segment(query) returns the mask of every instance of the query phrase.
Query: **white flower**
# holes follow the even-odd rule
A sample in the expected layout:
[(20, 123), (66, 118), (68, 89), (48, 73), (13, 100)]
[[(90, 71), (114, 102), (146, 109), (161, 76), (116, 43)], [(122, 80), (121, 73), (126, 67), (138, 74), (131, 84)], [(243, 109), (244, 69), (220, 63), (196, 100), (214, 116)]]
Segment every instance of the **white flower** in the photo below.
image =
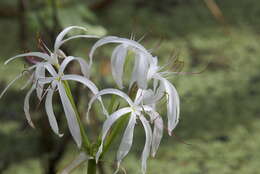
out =
[[(102, 141), (98, 151), (96, 155), (96, 159), (97, 163), (102, 152), (105, 139), (109, 130), (110, 130), (113, 124), (121, 117), (126, 114), (131, 113), (130, 118), (128, 124), (126, 128), (117, 153), (118, 169), (122, 160), (129, 152), (132, 145), (134, 129), (136, 124), (136, 120), (139, 119), (141, 122), (144, 128), (146, 136), (146, 140), (144, 148), (142, 155), (142, 172), (145, 173), (146, 171), (146, 162), (149, 155), (152, 146), (152, 155), (154, 156), (159, 145), (161, 138), (162, 138), (163, 126), (162, 120), (159, 114), (151, 107), (147, 105), (140, 105), (141, 100), (139, 100), (140, 96), (141, 95), (137, 95), (135, 101), (131, 100), (128, 95), (121, 91), (116, 89), (104, 89), (94, 96), (92, 98), (89, 103), (88, 113), (92, 105), (95, 100), (102, 95), (111, 94), (119, 96), (125, 100), (129, 105), (129, 107), (125, 107), (118, 110), (111, 114), (103, 124), (102, 133)], [(143, 111), (150, 116), (152, 121), (154, 121), (155, 125), (153, 134), (149, 123), (145, 117)]]
[[(66, 56), (60, 49), (61, 46), (66, 42), (73, 39), (80, 38), (98, 38), (97, 36), (91, 35), (78, 35), (72, 36), (66, 39), (64, 39), (64, 37), (69, 31), (73, 29), (77, 29), (86, 30), (85, 28), (76, 26), (72, 26), (65, 28), (57, 37), (54, 46), (54, 52), (49, 51), (47, 55), (47, 53), (37, 52), (31, 52), (17, 55), (5, 61), (5, 64), (7, 64), (15, 59), (23, 57), (30, 56), (39, 58), (43, 60), (43, 62), (36, 63), (36, 65), (34, 65), (26, 69), (25, 71), (31, 71), (35, 68), (35, 71), (32, 76), (34, 79), (38, 79), (39, 77), (44, 78), (45, 76), (45, 65), (44, 67), (42, 63), (49, 63), (52, 65), (58, 65), (58, 57), (63, 58), (67, 57)], [(79, 62), (83, 75), (87, 77), (89, 73), (89, 65), (81, 58), (75, 58), (75, 56), (72, 60), (72, 58), (65, 60), (69, 62), (75, 60)], [(8, 88), (17, 80), (21, 78), (24, 74), (25, 73), (21, 73), (12, 81), (10, 83), (3, 91), (0, 95), (0, 98), (4, 95)], [(40, 99), (41, 98), (43, 86), (39, 86), (39, 88), (37, 88), (37, 95)], [(44, 47), (48, 50), (49, 50), (46, 46)], [(29, 81), (33, 80), (32, 79), (31, 77)]]
[[(81, 147), (82, 141), (81, 136), (80, 129), (74, 107), (71, 103), (64, 85), (66, 85), (66, 81), (72, 80), (80, 83), (87, 87), (91, 90), (93, 94), (97, 94), (98, 93), (98, 89), (94, 83), (88, 79), (82, 76), (78, 75), (68, 74), (64, 75), (64, 70), (69, 62), (74, 58), (72, 57), (69, 57), (65, 58), (61, 65), (60, 65), (58, 73), (57, 73), (53, 67), (49, 64), (48, 63), (44, 64), (45, 67), (51, 75), (51, 77), (46, 77), (38, 80), (38, 83), (42, 85), (50, 84), (52, 86), (47, 89), (47, 94), (45, 104), (45, 106), (49, 121), (52, 129), (56, 134), (60, 135), (56, 119), (53, 110), (52, 103), (52, 99), (54, 92), (57, 88), (63, 107), (67, 121), (69, 129), (74, 139), (78, 146), (79, 147)], [(27, 106), (29, 109), (29, 102), (26, 102)], [(27, 100), (29, 100), (30, 94), (29, 95), (29, 96)], [(34, 89), (36, 88), (32, 88), (32, 90)]]
[[(85, 30), (85, 28), (74, 26), (70, 27), (66, 28), (57, 36), (54, 46), (53, 54), (50, 50), (49, 53), (33, 52), (18, 55), (9, 59), (4, 63), (6, 64), (13, 60), (17, 58), (28, 56), (32, 56), (37, 57), (44, 60), (41, 62), (39, 62), (32, 66), (26, 69), (26, 71), (34, 71), (29, 79), (26, 84), (25, 87), (32, 82), (33, 82), (31, 89), (27, 92), (24, 103), (24, 110), (28, 123), (33, 127), (35, 127), (31, 119), (29, 111), (29, 102), (32, 92), (36, 90), (38, 98), (42, 101), (44, 85), (51, 84), (47, 91), (45, 106), (49, 121), (52, 129), (57, 135), (62, 136), (59, 132), (58, 125), (56, 119), (54, 115), (52, 104), (52, 98), (56, 87), (58, 89), (67, 120), (70, 131), (79, 148), (82, 142), (78, 122), (75, 111), (67, 95), (64, 87), (62, 81), (71, 80), (77, 81), (83, 84), (89, 88), (95, 95), (98, 91), (97, 87), (88, 79), (78, 75), (64, 75), (64, 71), (67, 66), (71, 61), (75, 60), (79, 62), (81, 68), (82, 74), (87, 78), (89, 74), (89, 65), (83, 60), (85, 59), (70, 56), (68, 57), (59, 49), (61, 45), (68, 41), (72, 39), (84, 37), (87, 38), (97, 38), (97, 36), (87, 35), (80, 35), (72, 36), (66, 39), (63, 39), (68, 32), (73, 29), (78, 29)], [(6, 87), (0, 95), (0, 99), (4, 95), (7, 90), (13, 83), (24, 75), (24, 73), (21, 73)], [(63, 58), (63, 63), (59, 66), (58, 58)], [(46, 71), (53, 76), (51, 77), (46, 77)], [(59, 69), (58, 74), (53, 67), (54, 66)], [(49, 49), (46, 47), (47, 51)]]
[(130, 83), (130, 87), (134, 82), (137, 82), (139, 88), (146, 89), (147, 87), (147, 77), (149, 65), (152, 61), (152, 56), (142, 45), (137, 42), (133, 40), (111, 36), (107, 36), (97, 41), (92, 48), (89, 54), (90, 59), (90, 63), (89, 64), (91, 65), (93, 60), (93, 56), (96, 49), (101, 46), (110, 43), (117, 43), (119, 44), (114, 50), (111, 57), (111, 64), (112, 74), (115, 81), (120, 89), (124, 88), (123, 87), (123, 81), (122, 81), (124, 69), (125, 60), (127, 55), (128, 50), (132, 50), (135, 54), (135, 62), (132, 74), (132, 78)]

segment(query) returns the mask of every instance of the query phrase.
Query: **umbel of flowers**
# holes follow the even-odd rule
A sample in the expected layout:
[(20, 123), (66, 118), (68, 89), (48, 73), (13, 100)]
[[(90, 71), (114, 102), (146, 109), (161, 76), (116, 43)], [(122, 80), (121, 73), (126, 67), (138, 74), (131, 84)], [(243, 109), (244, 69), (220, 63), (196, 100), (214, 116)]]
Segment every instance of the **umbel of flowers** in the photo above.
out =
[[(115, 137), (114, 135), (123, 131), (123, 136), (116, 155), (117, 163), (117, 172), (120, 166), (122, 159), (127, 155), (131, 148), (133, 142), (134, 130), (138, 119), (143, 126), (146, 138), (141, 158), (141, 165), (142, 173), (146, 173), (146, 164), (147, 160), (150, 155), (154, 157), (158, 148), (163, 135), (163, 130), (166, 126), (170, 136), (179, 121), (180, 103), (178, 93), (173, 85), (165, 78), (172, 72), (163, 71), (164, 67), (159, 67), (157, 57), (154, 56), (139, 43), (133, 40), (129, 39), (112, 36), (107, 36), (102, 38), (92, 35), (77, 35), (65, 38), (66, 34), (72, 30), (81, 30), (85, 31), (85, 27), (71, 26), (64, 29), (57, 37), (52, 51), (45, 46), (46, 52), (31, 52), (18, 55), (9, 59), (4, 63), (6, 64), (18, 58), (30, 56), (37, 57), (40, 61), (36, 61), (33, 65), (25, 70), (31, 74), (23, 89), (30, 85), (31, 86), (24, 99), (24, 110), (27, 120), (31, 127), (35, 127), (31, 118), (29, 110), (29, 103), (31, 95), (35, 90), (39, 100), (45, 100), (45, 108), (51, 128), (55, 134), (62, 137), (63, 135), (59, 128), (53, 109), (53, 94), (58, 92), (67, 122), (68, 127), (74, 140), (81, 152), (77, 158), (61, 172), (65, 174), (69, 172), (85, 161), (89, 161), (89, 174), (95, 173), (95, 163), (91, 162), (95, 160), (97, 164), (103, 156), (110, 145), (107, 141), (112, 142)], [(69, 81), (75, 81), (84, 85), (92, 92), (93, 96), (89, 102), (87, 110), (87, 119), (91, 119), (88, 115), (94, 101), (97, 100), (101, 103), (101, 109), (104, 114), (105, 118), (98, 142), (94, 142), (90, 142), (86, 133), (85, 128), (74, 101), (69, 85)], [(111, 55), (111, 68), (113, 78), (118, 88), (99, 89), (90, 79), (91, 73), (91, 68), (94, 61), (94, 54), (98, 48), (109, 43), (113, 43), (117, 44)], [(85, 38), (98, 39), (89, 52), (89, 58), (85, 59), (65, 54), (60, 48), (64, 43), (77, 38)], [(127, 102), (127, 106), (119, 108), (114, 112), (109, 114), (102, 100), (103, 95), (115, 95), (120, 97)], [(124, 71), (127, 55), (130, 50), (134, 55), (134, 65), (132, 69), (130, 81), (123, 85)], [(73, 60), (79, 63), (82, 75), (70, 74), (65, 74), (65, 69)], [(163, 120), (160, 114), (157, 110), (157, 105), (163, 98), (166, 100), (167, 118), (167, 126), (164, 125)], [(123, 117), (127, 117), (124, 122), (119, 123), (127, 125), (125, 130), (119, 129), (113, 129), (113, 125)], [(14, 82), (22, 77), (25, 73), (21, 73), (12, 81), (7, 86), (0, 95), (1, 99), (6, 91)], [(135, 93), (127, 94), (124, 89), (128, 89)], [(95, 143), (99, 146), (97, 149), (91, 145)], [(116, 100), (112, 96), (110, 100)], [(130, 89), (137, 88), (135, 91)], [(126, 87), (127, 83), (130, 86)]]

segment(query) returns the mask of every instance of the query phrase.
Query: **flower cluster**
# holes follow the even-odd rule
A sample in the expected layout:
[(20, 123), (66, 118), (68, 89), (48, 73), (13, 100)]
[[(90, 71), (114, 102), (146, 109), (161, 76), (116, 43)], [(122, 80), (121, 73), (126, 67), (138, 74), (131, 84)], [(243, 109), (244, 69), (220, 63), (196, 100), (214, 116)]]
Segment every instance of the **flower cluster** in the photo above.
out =
[[(36, 91), (37, 97), (41, 100), (45, 99), (45, 108), (52, 130), (59, 136), (63, 135), (60, 131), (53, 109), (52, 99), (55, 92), (59, 94), (70, 132), (79, 149), (84, 142), (84, 128), (81, 121), (69, 87), (68, 81), (75, 81), (80, 83), (89, 88), (93, 95), (88, 105), (87, 112), (87, 117), (94, 101), (97, 100), (101, 103), (103, 113), (106, 117), (102, 129), (100, 141), (98, 149), (92, 154), (85, 152), (85, 155), (81, 153), (79, 159), (73, 165), (79, 164), (81, 160), (96, 159), (97, 163), (103, 154), (104, 149), (104, 145), (113, 125), (122, 117), (127, 115), (129, 119), (117, 152), (117, 162), (119, 168), (121, 160), (129, 153), (133, 141), (134, 131), (137, 121), (140, 121), (145, 131), (146, 139), (141, 159), (142, 172), (146, 173), (146, 162), (150, 154), (154, 157), (158, 148), (163, 135), (163, 119), (157, 111), (157, 106), (161, 99), (165, 98), (167, 102), (166, 106), (167, 110), (167, 126), (168, 134), (171, 135), (179, 120), (179, 96), (174, 86), (167, 80), (166, 76), (170, 73), (163, 71), (163, 67), (158, 66), (158, 58), (154, 56), (140, 44), (134, 40), (112, 36), (108, 36), (101, 38), (91, 35), (76, 35), (64, 39), (65, 35), (73, 29), (85, 30), (84, 28), (76, 26), (72, 26), (65, 29), (58, 35), (54, 45), (53, 53), (45, 46), (46, 52), (32, 52), (18, 55), (7, 60), (5, 64), (17, 58), (29, 56), (39, 57), (42, 60), (27, 68), (32, 74), (25, 86), (31, 85), (31, 89), (27, 92), (24, 103), (24, 111), (29, 124), (33, 127), (35, 127), (30, 116), (29, 109), (29, 102), (32, 92)], [(113, 78), (118, 88), (112, 88), (99, 90), (97, 86), (89, 79), (95, 51), (100, 47), (110, 43), (116, 43), (117, 45), (114, 49), (111, 56), (111, 68)], [(90, 50), (88, 62), (82, 58), (66, 55), (60, 48), (65, 42), (78, 38), (94, 38), (99, 39)], [(119, 108), (109, 115), (102, 101), (103, 95), (115, 95), (120, 97), (127, 102), (128, 106)], [(124, 91), (126, 84), (123, 83), (124, 76), (124, 69), (129, 50), (134, 54), (134, 65), (132, 69), (130, 82), (126, 83), (129, 85), (128, 89), (137, 88), (134, 95), (130, 96)], [(70, 74), (65, 74), (65, 69), (71, 61), (77, 61), (81, 69), (82, 75)], [(8, 85), (1, 94), (0, 98), (14, 82), (23, 76), (22, 72)], [(69, 166), (70, 169), (76, 166)], [(69, 171), (67, 168), (65, 173)]]

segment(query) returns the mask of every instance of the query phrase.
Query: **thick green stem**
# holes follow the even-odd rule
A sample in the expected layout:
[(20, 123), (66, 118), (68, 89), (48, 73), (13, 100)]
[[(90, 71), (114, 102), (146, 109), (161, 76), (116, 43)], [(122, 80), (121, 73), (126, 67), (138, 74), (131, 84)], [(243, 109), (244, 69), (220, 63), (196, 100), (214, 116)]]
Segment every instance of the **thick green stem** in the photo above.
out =
[(87, 174), (96, 174), (97, 165), (95, 159), (92, 159), (88, 161), (88, 167)]

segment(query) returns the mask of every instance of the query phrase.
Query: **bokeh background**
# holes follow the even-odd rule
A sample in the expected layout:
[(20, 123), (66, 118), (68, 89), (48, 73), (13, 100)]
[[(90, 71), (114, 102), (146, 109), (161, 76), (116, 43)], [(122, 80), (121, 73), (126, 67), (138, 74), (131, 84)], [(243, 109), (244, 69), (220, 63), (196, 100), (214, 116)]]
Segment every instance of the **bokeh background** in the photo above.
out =
[[(0, 91), (29, 63), (24, 60), (17, 61), (4, 67), (3, 62), (10, 57), (28, 50), (38, 50), (37, 39), (41, 38), (51, 49), (57, 33), (66, 26), (79, 25), (88, 28), (88, 33), (100, 35), (115, 35), (129, 38), (134, 35), (136, 40), (143, 38), (141, 42), (145, 47), (152, 50), (154, 55), (158, 56), (161, 65), (174, 60), (176, 64), (174, 70), (188, 72), (201, 72), (197, 74), (176, 75), (171, 79), (179, 92), (181, 99), (181, 120), (172, 137), (168, 137), (166, 131), (157, 155), (155, 159), (149, 158), (147, 174), (259, 174), (260, 154), (260, 102), (260, 7), (260, 1), (254, 0), (120, 0), (0, 0)], [(26, 122), (23, 110), (23, 100), (27, 90), (19, 90), (25, 79), (16, 83), (0, 101), (0, 173), (7, 174), (53, 174), (57, 173), (76, 157), (78, 152), (66, 128), (66, 124), (60, 104), (55, 105), (55, 111), (65, 136), (60, 139), (51, 132), (42, 104), (35, 99), (31, 101), (32, 107), (31, 112), (37, 128), (32, 130)], [(91, 78), (102, 87), (113, 87), (109, 66), (109, 58), (112, 47), (106, 46), (99, 51), (96, 55), (94, 72)], [(145, 136), (142, 129), (137, 129), (135, 133), (134, 146), (122, 164), (129, 174), (141, 173), (140, 166), (140, 158)], [(69, 42), (63, 49), (69, 53), (87, 58), (88, 52), (94, 40), (82, 40)], [(118, 144), (117, 140), (99, 170), (100, 174), (111, 174), (114, 168), (115, 153)], [(86, 106), (87, 91), (80, 86), (74, 86), (74, 95), (83, 114)], [(88, 131), (91, 136), (95, 135), (99, 129), (101, 121), (96, 113)], [(83, 164), (74, 174), (86, 173), (87, 164)], [(77, 65), (71, 67), (69, 71), (77, 71)]]

